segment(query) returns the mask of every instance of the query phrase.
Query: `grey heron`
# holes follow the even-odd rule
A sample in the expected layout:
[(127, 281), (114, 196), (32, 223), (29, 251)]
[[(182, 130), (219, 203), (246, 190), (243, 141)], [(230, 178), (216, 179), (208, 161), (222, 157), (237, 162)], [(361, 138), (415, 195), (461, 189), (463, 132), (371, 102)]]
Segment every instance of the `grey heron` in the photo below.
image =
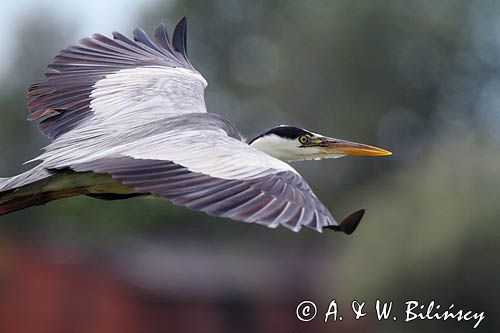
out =
[(134, 29), (132, 40), (115, 31), (112, 38), (97, 34), (63, 50), (55, 56), (44, 77), (29, 87), (28, 98), (29, 120), (37, 120), (42, 133), (52, 139), (41, 155), (30, 161), (40, 161), (33, 169), (13, 177), (0, 179), (0, 215), (58, 199), (80, 195), (111, 200), (146, 195), (161, 197), (173, 203), (212, 215), (240, 221), (258, 223), (273, 228), (282, 225), (294, 231), (304, 226), (321, 232), (324, 227), (352, 234), (365, 210), (358, 210), (338, 224), (306, 182), (287, 162), (341, 157), (347, 155), (383, 156), (392, 154), (380, 148), (328, 137), (300, 128), (284, 125), (271, 128), (247, 143), (235, 127), (223, 117), (207, 112), (203, 95), (207, 82), (189, 61), (186, 46), (186, 19), (182, 18), (175, 28), (171, 42), (163, 23), (154, 30), (155, 43), (140, 29)]

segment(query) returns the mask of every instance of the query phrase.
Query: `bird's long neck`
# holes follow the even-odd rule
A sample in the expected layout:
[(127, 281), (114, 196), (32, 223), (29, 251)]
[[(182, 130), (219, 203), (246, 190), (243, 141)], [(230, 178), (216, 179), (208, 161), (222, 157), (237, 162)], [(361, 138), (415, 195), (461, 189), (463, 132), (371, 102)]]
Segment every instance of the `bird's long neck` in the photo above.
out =
[(300, 148), (298, 148), (295, 140), (285, 138), (275, 135), (267, 135), (263, 136), (260, 136), (254, 139), (250, 142), (250, 146), (271, 156), (286, 162), (302, 160), (305, 159)]

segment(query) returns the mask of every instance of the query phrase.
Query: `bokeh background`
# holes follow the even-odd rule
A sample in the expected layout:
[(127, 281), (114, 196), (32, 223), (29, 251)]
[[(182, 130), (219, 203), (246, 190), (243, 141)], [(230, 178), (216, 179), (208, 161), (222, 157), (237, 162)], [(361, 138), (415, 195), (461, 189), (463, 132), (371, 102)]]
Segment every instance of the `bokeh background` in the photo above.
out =
[[(338, 219), (357, 209), (367, 208), (367, 215), (353, 236), (304, 230), (296, 235), (283, 227), (276, 230), (206, 216), (156, 199), (141, 198), (110, 202), (86, 198), (74, 198), (0, 217), (0, 332), (342, 332), (470, 332), (473, 322), (439, 321), (404, 322), (404, 301), (417, 300), (486, 313), (478, 332), (500, 331), (500, 59), (500, 3), (496, 1), (255, 1), (232, 0), (62, 1), (7, 0), (1, 3), (0, 175), (9, 177), (30, 167), (21, 164), (37, 154), (48, 141), (36, 130), (36, 124), (26, 122), (25, 93), (29, 84), (40, 78), (55, 52), (87, 35), (118, 30), (129, 35), (137, 25), (149, 31), (162, 21), (172, 28), (181, 16), (188, 16), (188, 46), (191, 60), (210, 83), (205, 95), (209, 110), (227, 117), (249, 138), (277, 124), (292, 124), (331, 136), (382, 146), (395, 154), (387, 158), (351, 158), (293, 164)], [(304, 298), (316, 301), (319, 317), (304, 324), (295, 318), (295, 308)], [(372, 307), (376, 299), (392, 301), (399, 321), (377, 321)], [(343, 322), (322, 322), (330, 300), (335, 299), (344, 318)], [(356, 322), (349, 308), (351, 300), (367, 301), (368, 316)]]

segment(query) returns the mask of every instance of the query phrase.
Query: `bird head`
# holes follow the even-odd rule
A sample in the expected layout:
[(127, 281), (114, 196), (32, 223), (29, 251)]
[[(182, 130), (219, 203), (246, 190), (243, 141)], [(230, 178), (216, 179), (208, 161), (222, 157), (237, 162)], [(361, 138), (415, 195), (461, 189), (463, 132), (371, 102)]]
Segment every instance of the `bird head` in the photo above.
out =
[(255, 138), (249, 142), (250, 146), (276, 158), (285, 161), (317, 160), (329, 158), (336, 158), (348, 155), (377, 156), (391, 155), (392, 153), (386, 150), (372, 146), (364, 144), (329, 137), (318, 134), (293, 126), (281, 125), (270, 129)]

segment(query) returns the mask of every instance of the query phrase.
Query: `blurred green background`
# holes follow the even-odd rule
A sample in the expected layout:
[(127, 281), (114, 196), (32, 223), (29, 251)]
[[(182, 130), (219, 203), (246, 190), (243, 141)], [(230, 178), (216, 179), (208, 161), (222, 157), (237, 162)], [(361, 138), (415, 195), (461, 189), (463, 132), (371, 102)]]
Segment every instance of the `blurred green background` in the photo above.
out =
[[(446, 309), (452, 303), (459, 309), (486, 312), (477, 332), (500, 331), (500, 259), (500, 3), (493, 1), (253, 1), (236, 0), (103, 2), (65, 2), (63, 11), (57, 9), (58, 3), (26, 1), (8, 4), (0, 17), (7, 19), (12, 8), (19, 14), (2, 31), (11, 39), (10, 52), (3, 51), (0, 99), (0, 173), (4, 178), (30, 168), (21, 164), (35, 156), (48, 141), (37, 132), (36, 124), (26, 122), (25, 94), (28, 85), (42, 76), (54, 53), (93, 31), (109, 35), (114, 28), (130, 36), (133, 27), (140, 26), (150, 33), (160, 21), (172, 28), (181, 16), (188, 17), (188, 47), (191, 61), (210, 83), (206, 91), (208, 111), (226, 116), (249, 138), (279, 124), (297, 125), (322, 134), (380, 146), (394, 152), (390, 158), (347, 157), (342, 159), (293, 164), (337, 219), (356, 209), (367, 208), (367, 215), (353, 236), (331, 233), (318, 234), (308, 230), (295, 234), (284, 228), (269, 230), (259, 226), (210, 217), (155, 199), (140, 198), (111, 202), (79, 197), (0, 217), (0, 331), (53, 332), (94, 332), (127, 331), (125, 327), (90, 325), (86, 318), (101, 316), (115, 324), (129, 320), (128, 329), (149, 323), (147, 332), (192, 331), (221, 332), (294, 331), (470, 332), (474, 323), (450, 321), (402, 321), (405, 300), (436, 301)], [(91, 307), (90, 294), (78, 293), (84, 282), (69, 284), (64, 304), (66, 324), (44, 322), (33, 329), (19, 318), (58, 302), (49, 294), (32, 298), (29, 290), (44, 290), (54, 277), (44, 270), (72, 270), (76, 264), (83, 273), (95, 272), (95, 281), (114, 280), (133, 295), (127, 302), (138, 305), (125, 316), (114, 307)], [(354, 321), (348, 310), (353, 299), (371, 301), (378, 299), (394, 301), (399, 321), (377, 322), (372, 310), (364, 320)], [(314, 299), (322, 315), (331, 299), (336, 299), (346, 317), (342, 323), (323, 322), (324, 314), (305, 324), (295, 318), (295, 306), (304, 299)], [(39, 273), (48, 284), (26, 289), (30, 273), (35, 281)], [(105, 31), (94, 29), (98, 20), (119, 26)], [(23, 295), (26, 301), (12, 308), (12, 295)], [(37, 274), (23, 266), (26, 260), (38, 266)], [(182, 306), (185, 312), (170, 311)]]

